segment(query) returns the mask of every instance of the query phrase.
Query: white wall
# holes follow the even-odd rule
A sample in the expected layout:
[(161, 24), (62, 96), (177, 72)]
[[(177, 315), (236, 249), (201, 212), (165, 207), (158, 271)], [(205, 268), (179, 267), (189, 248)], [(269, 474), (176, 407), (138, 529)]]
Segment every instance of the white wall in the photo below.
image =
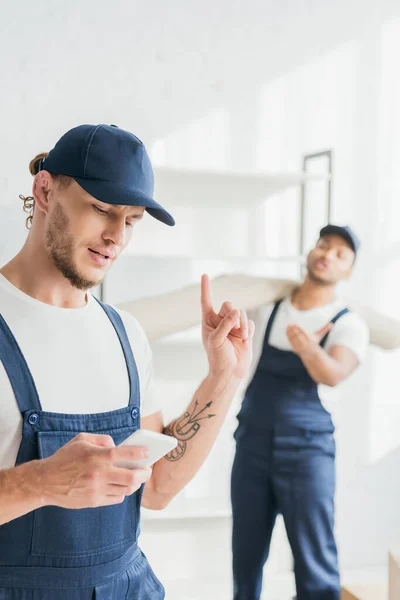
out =
[[(2, 5), (0, 28), (0, 65), (2, 133), (0, 149), (0, 205), (7, 208), (12, 228), (1, 222), (2, 261), (9, 257), (25, 234), (16, 220), (20, 210), (18, 194), (30, 192), (29, 160), (38, 152), (49, 149), (66, 129), (82, 122), (109, 122), (130, 129), (146, 142), (156, 162), (173, 166), (216, 167), (231, 169), (299, 169), (301, 154), (325, 148), (334, 148), (334, 221), (352, 223), (365, 243), (351, 288), (353, 296), (396, 317), (397, 309), (400, 237), (398, 225), (400, 76), (396, 62), (399, 55), (400, 5), (394, 1), (355, 0), (278, 2), (250, 0), (210, 2), (177, 1), (144, 3), (123, 1), (103, 2), (22, 1)], [(339, 434), (338, 534), (343, 565), (383, 564), (388, 546), (400, 537), (400, 495), (398, 434), (400, 423), (396, 371), (399, 355), (388, 356), (372, 349), (367, 360), (340, 399)]]

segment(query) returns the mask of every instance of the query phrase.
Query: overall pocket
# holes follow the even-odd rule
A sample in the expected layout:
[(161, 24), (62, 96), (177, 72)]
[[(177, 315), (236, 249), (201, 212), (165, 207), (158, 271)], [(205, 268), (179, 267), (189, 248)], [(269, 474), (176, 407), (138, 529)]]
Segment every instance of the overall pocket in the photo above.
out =
[[(31, 551), (32, 555), (54, 558), (71, 557), (82, 557), (101, 553), (115, 549), (127, 547), (136, 541), (136, 531), (139, 509), (138, 492), (124, 499), (124, 503), (104, 507), (77, 509), (66, 509), (53, 506), (47, 506), (34, 511), (32, 544)], [(54, 431), (38, 432), (38, 442), (39, 458), (45, 458), (51, 456), (60, 448), (76, 436), (78, 432)], [(116, 445), (125, 439), (136, 428), (126, 428), (101, 433), (106, 433), (112, 436)]]

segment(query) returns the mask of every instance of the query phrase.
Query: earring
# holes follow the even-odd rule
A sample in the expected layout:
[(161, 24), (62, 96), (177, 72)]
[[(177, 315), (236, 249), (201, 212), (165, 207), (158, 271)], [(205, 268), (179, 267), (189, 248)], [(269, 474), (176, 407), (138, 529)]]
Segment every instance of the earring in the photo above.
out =
[(31, 196), (26, 197), (20, 193), (19, 197), (23, 202), (23, 210), (24, 212), (29, 214), (29, 215), (26, 220), (25, 224), (27, 229), (30, 229), (32, 225), (34, 207), (35, 201), (33, 197)]

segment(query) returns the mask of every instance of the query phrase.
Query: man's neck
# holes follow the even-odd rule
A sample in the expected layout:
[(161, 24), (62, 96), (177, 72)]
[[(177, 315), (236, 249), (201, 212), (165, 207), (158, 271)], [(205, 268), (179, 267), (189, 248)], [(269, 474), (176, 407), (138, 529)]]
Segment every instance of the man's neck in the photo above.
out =
[(87, 292), (74, 288), (70, 283), (57, 269), (44, 252), (37, 252), (29, 246), (29, 238), (21, 250), (10, 262), (0, 269), (0, 273), (15, 287), (24, 293), (41, 302), (61, 308), (80, 308), (86, 305), (87, 301)]
[(335, 300), (335, 285), (323, 285), (314, 281), (307, 276), (303, 284), (293, 292), (291, 300), (292, 306), (298, 310), (309, 310), (329, 304)]

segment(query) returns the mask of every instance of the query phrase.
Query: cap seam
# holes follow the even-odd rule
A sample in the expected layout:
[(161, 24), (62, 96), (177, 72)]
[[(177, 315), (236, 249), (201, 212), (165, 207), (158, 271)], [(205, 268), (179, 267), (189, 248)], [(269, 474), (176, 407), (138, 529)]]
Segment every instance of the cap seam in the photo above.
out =
[(98, 129), (102, 126), (100, 125), (97, 125), (92, 133), (87, 146), (86, 153), (84, 168), (84, 177), (86, 177), (86, 173), (88, 158), (88, 156), (91, 144), (92, 144), (93, 138)]
[[(118, 183), (115, 183), (114, 181), (106, 179), (102, 179), (91, 177), (89, 178), (77, 176), (71, 176), (76, 180), (81, 179), (81, 180), (97, 182), (102, 183), (108, 183), (114, 185), (121, 186), (121, 187), (130, 191), (132, 190), (132, 187), (126, 186), (122, 184)], [(156, 202), (150, 195), (145, 194), (138, 189), (137, 188), (133, 188), (137, 194), (139, 194)]]

